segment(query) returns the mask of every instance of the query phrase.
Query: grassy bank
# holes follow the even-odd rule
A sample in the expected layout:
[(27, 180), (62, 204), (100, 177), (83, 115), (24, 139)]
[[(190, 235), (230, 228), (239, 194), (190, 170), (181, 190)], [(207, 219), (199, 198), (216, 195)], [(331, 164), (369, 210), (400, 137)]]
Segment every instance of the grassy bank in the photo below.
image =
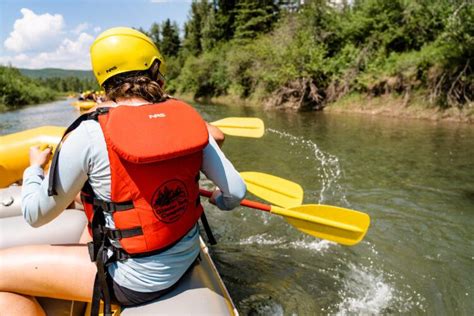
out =
[(435, 121), (448, 121), (474, 124), (474, 104), (467, 105), (461, 109), (457, 107), (452, 107), (444, 109), (434, 105), (424, 96), (414, 96), (410, 98), (393, 94), (389, 94), (376, 97), (370, 97), (366, 95), (358, 94), (352, 94), (344, 97), (324, 108), (324, 112), (343, 113), (357, 113), (367, 115), (374, 115), (399, 118), (419, 119)]
[[(343, 97), (336, 101), (327, 105), (323, 111), (330, 113), (355, 113), (365, 115), (384, 116), (386, 117), (416, 119), (435, 121), (445, 121), (474, 124), (474, 104), (467, 105), (463, 108), (452, 107), (444, 109), (434, 105), (428, 100), (426, 95), (416, 95), (409, 98), (399, 95), (389, 94), (373, 97), (358, 93), (353, 93)], [(175, 95), (177, 97), (188, 102), (198, 102), (204, 104), (234, 106), (262, 107), (262, 102), (256, 99), (243, 99), (237, 95), (228, 95), (209, 98), (203, 98), (195, 99), (192, 94)], [(269, 106), (267, 110), (275, 110)]]

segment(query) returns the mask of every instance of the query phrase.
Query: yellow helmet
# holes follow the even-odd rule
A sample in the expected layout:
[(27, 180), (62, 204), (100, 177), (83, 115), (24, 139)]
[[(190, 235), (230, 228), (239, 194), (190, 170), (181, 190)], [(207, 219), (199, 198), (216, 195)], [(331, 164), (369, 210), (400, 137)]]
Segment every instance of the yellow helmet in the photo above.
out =
[(165, 75), (166, 67), (164, 59), (151, 39), (143, 33), (128, 27), (116, 27), (107, 30), (100, 34), (95, 40), (90, 49), (92, 66), (94, 74), (100, 86), (108, 79), (118, 74), (131, 71), (147, 70), (157, 59), (159, 63), (159, 71), (162, 77)]

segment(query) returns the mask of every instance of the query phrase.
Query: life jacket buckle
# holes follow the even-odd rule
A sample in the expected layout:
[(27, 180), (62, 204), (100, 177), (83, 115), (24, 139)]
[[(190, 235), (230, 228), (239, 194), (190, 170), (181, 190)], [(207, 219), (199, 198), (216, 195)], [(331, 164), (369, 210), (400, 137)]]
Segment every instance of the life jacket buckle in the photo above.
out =
[(121, 230), (113, 229), (107, 229), (105, 233), (106, 233), (107, 237), (114, 240), (118, 240), (123, 239)]
[(97, 118), (99, 115), (106, 114), (109, 112), (110, 108), (108, 107), (97, 107), (95, 111), (89, 114), (89, 118), (95, 120), (97, 120)]
[(126, 253), (121, 249), (115, 248), (114, 246), (114, 256), (115, 260), (119, 261), (123, 261), (130, 258), (130, 255)]
[(113, 203), (108, 202), (98, 199), (94, 199), (93, 204), (93, 205), (101, 208), (104, 212), (111, 213), (115, 212), (115, 208), (113, 204)]

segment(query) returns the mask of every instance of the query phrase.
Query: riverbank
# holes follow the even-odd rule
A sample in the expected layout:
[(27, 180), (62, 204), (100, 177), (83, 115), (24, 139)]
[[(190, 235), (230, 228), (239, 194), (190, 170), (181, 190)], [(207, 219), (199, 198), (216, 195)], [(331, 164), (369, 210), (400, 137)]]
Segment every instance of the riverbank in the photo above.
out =
[(358, 113), (366, 115), (376, 115), (389, 117), (417, 119), (436, 121), (449, 121), (463, 123), (474, 124), (474, 104), (467, 105), (462, 110), (454, 107), (443, 109), (433, 106), (427, 101), (420, 97), (416, 97), (409, 100), (403, 96), (385, 95), (377, 97), (373, 97), (358, 95), (351, 95), (326, 106), (323, 110), (327, 112), (346, 113)]
[[(472, 124), (474, 124), (474, 105), (467, 106), (461, 110), (457, 108), (440, 109), (439, 107), (432, 106), (429, 102), (420, 97), (412, 97), (409, 101), (402, 96), (388, 95), (384, 95), (376, 97), (372, 97), (360, 95), (353, 95), (342, 98), (334, 103), (327, 104), (322, 111), (337, 113), (356, 113), (366, 115), (375, 115), (387, 117), (415, 119), (435, 121), (445, 121)], [(237, 96), (229, 95), (197, 100), (200, 103), (218, 105), (236, 106), (263, 107), (262, 102), (254, 99), (241, 99)], [(176, 96), (188, 102), (195, 102), (191, 94)]]
[(12, 111), (18, 110), (22, 108), (32, 107), (39, 106), (50, 103), (58, 101), (66, 100), (70, 97), (64, 93), (57, 93), (52, 99), (48, 100), (43, 100), (39, 102), (36, 102), (28, 104), (15, 106), (7, 106), (4, 104), (0, 103), (0, 114), (5, 113)]

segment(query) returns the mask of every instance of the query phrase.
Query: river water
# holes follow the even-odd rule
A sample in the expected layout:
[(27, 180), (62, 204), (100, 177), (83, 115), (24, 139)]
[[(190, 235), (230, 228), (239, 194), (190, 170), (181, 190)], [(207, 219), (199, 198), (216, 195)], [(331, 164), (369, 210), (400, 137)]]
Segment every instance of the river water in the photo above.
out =
[[(244, 315), (387, 314), (471, 315), (474, 310), (474, 128), (470, 125), (343, 114), (265, 112), (261, 109), (236, 106), (195, 105), (208, 122), (231, 116), (250, 116), (263, 118), (266, 126), (265, 137), (258, 139), (227, 137), (223, 149), (239, 171), (258, 171), (273, 174), (300, 183), (305, 191), (304, 203), (319, 203), (340, 206), (365, 212), (371, 216), (371, 227), (363, 242), (353, 247), (346, 247), (304, 235), (286, 223), (282, 218), (246, 208), (238, 208), (231, 212), (223, 212), (206, 204), (210, 223), (219, 243), (212, 247), (212, 254), (239, 311)], [(78, 115), (67, 100), (0, 114), (0, 135), (44, 125), (67, 125)]]

